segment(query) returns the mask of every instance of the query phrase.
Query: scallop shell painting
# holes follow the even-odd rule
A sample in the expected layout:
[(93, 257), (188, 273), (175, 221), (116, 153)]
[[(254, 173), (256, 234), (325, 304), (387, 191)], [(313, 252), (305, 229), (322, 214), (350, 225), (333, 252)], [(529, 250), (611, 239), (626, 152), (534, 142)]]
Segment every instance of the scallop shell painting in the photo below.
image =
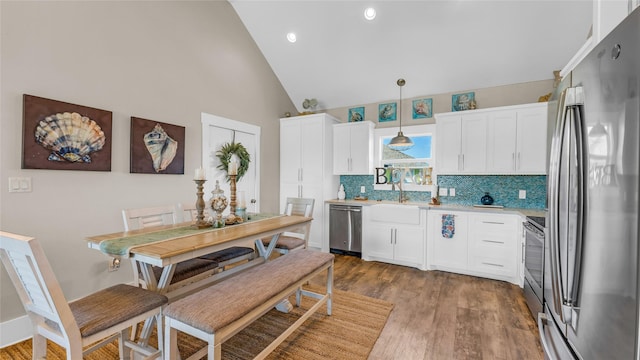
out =
[(48, 157), (49, 161), (80, 163), (91, 163), (91, 154), (100, 150), (104, 147), (106, 140), (105, 134), (99, 125), (93, 120), (76, 112), (66, 112), (49, 115), (39, 122), (35, 130), (35, 142), (52, 152)]
[(178, 147), (178, 142), (170, 137), (160, 124), (156, 124), (152, 131), (149, 132), (144, 135), (144, 143), (148, 151), (152, 158), (153, 166), (156, 172), (160, 172), (166, 169), (175, 158)]

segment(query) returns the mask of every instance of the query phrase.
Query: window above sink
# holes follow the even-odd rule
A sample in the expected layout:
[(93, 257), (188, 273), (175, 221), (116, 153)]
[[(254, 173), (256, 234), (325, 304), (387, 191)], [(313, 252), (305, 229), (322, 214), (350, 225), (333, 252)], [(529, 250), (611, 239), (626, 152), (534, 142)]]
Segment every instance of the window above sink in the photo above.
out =
[[(374, 156), (375, 166), (387, 169), (385, 175), (388, 184), (374, 184), (374, 190), (392, 190), (391, 181), (398, 182), (401, 178), (403, 190), (410, 191), (431, 191), (435, 180), (435, 124), (403, 126), (403, 133), (412, 139), (415, 145), (410, 149), (402, 151), (388, 148), (389, 141), (397, 134), (397, 128), (389, 128), (375, 129), (374, 136)], [(391, 169), (402, 169), (402, 171), (392, 173)]]

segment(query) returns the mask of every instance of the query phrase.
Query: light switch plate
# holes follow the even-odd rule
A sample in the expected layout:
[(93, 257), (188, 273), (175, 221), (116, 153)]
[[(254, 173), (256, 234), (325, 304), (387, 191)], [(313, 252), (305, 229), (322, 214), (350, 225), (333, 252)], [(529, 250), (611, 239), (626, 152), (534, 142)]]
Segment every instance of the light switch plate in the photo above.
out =
[(366, 194), (366, 188), (365, 186), (361, 186), (360, 189), (360, 193), (364, 194), (365, 192)]
[(9, 192), (12, 193), (26, 192), (30, 192), (32, 191), (31, 182), (31, 178), (29, 177), (9, 177)]
[(455, 197), (456, 195), (455, 188), (449, 188), (449, 196)]
[(526, 190), (519, 190), (519, 199), (526, 199)]
[(447, 196), (448, 194), (448, 189), (446, 188), (440, 188), (439, 191), (439, 196)]

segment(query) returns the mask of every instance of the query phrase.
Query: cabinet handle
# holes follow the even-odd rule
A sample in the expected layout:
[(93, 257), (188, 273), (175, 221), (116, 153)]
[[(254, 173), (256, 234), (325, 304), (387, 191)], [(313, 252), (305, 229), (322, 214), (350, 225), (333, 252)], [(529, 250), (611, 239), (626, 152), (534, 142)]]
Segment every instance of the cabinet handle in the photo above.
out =
[(493, 263), (483, 262), (482, 263), (482, 264), (496, 267), (502, 267), (500, 268), (504, 267), (504, 265), (500, 264)]
[(486, 242), (499, 244), (503, 244), (506, 243), (502, 241), (488, 240), (484, 239), (481, 241)]
[(393, 230), (395, 229), (390, 229), (390, 244), (393, 244)]
[(519, 170), (521, 166), (520, 156), (520, 152), (518, 152), (517, 157), (516, 165), (516, 169)]
[(493, 224), (502, 225), (506, 224), (504, 222), (488, 221), (482, 221), (482, 223), (487, 224)]
[(300, 181), (303, 181), (304, 174), (303, 173), (303, 168), (301, 168), (300, 171)]
[(397, 228), (395, 228), (394, 231), (394, 244), (397, 244)]
[(465, 161), (464, 156), (466, 155), (462, 154), (462, 170), (466, 169), (465, 168)]

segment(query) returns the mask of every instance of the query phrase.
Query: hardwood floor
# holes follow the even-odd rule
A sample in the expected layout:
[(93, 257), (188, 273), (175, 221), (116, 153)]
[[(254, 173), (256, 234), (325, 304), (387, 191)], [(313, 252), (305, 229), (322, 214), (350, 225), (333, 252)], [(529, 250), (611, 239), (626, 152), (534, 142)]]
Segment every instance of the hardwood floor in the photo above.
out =
[(412, 268), (375, 262), (367, 262), (352, 256), (336, 255), (334, 282), (335, 288), (389, 301), (394, 303), (394, 308), (369, 358), (374, 359), (433, 360), (448, 359), (543, 359), (537, 326), (529, 312), (520, 288), (509, 283), (438, 271), (423, 271)]

